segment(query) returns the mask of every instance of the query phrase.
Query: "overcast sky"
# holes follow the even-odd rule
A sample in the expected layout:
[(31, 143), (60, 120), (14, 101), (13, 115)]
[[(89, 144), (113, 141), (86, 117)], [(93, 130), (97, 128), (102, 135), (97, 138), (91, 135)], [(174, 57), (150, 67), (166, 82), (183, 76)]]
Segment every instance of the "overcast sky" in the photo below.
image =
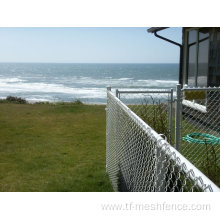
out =
[[(147, 32), (148, 27), (139, 28), (134, 28), (0, 28), (0, 62), (51, 62), (84, 63), (178, 63), (179, 59), (179, 47), (157, 38), (154, 35)], [(181, 42), (181, 28), (170, 28), (160, 32), (160, 34), (178, 42)]]

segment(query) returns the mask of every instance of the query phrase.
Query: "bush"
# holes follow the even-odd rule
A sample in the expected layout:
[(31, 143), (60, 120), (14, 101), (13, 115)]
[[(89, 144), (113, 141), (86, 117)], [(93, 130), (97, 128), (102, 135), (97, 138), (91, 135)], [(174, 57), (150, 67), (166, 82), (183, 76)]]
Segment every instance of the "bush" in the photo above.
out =
[(47, 105), (52, 104), (50, 102), (46, 101), (38, 101), (40, 102), (35, 102), (32, 104), (42, 104), (40, 105), (49, 104)]
[(6, 99), (0, 99), (0, 103), (7, 103)]
[(7, 96), (6, 101), (12, 103), (22, 104), (26, 104), (28, 102), (24, 99), (19, 97)]
[(143, 100), (142, 105), (140, 105), (139, 109), (140, 109), (138, 114), (141, 118), (144, 121), (159, 134), (164, 134), (167, 138), (167, 140), (170, 144), (171, 142), (171, 135), (169, 126), (168, 115), (168, 106), (164, 103), (159, 102), (161, 101), (157, 101), (152, 97), (151, 96), (152, 103), (147, 103), (151, 101), (149, 101), (146, 99)]
[(78, 99), (74, 101), (74, 104), (79, 104), (79, 105), (83, 104), (82, 101), (81, 101)]

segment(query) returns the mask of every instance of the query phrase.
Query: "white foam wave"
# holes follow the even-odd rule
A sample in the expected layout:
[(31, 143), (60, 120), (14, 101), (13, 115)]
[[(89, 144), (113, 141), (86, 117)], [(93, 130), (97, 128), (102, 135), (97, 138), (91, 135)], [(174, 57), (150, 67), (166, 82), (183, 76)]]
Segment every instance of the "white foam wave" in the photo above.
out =
[(0, 83), (15, 83), (20, 82), (24, 82), (27, 81), (22, 79), (16, 78), (3, 78), (1, 79), (0, 77)]
[[(95, 79), (91, 78), (87, 77), (89, 78), (84, 78), (72, 79), (72, 81), (74, 84), (83, 85), (83, 86), (88, 85), (106, 87), (107, 85), (111, 85), (113, 87), (127, 87), (131, 86), (136, 87), (171, 87), (175, 86), (178, 82), (179, 81), (171, 80), (135, 80), (132, 78), (122, 78), (118, 79), (107, 77), (109, 78), (106, 77), (102, 79)], [(65, 83), (68, 81), (64, 79), (62, 82)]]
[(170, 87), (177, 86), (175, 85), (179, 82), (178, 81), (172, 80), (138, 80), (136, 81), (140, 84), (138, 85), (143, 85), (151, 87), (162, 87), (160, 88), (166, 87)]
[(18, 92), (27, 93), (35, 93), (56, 93), (67, 94), (78, 95), (82, 98), (104, 98), (106, 94), (105, 93), (105, 88), (74, 88), (65, 86), (61, 84), (56, 84), (36, 83), (15, 83), (11, 84), (9, 83), (0, 82), (0, 92), (11, 93), (20, 93)]
[(55, 101), (51, 99), (41, 98), (35, 98), (29, 97), (25, 99), (30, 103), (43, 102), (50, 102)]
[(166, 83), (171, 84), (169, 83), (177, 84), (179, 82), (175, 80), (154, 80), (157, 82), (162, 83)]
[(93, 79), (90, 77), (85, 77), (81, 76), (80, 79), (84, 80)]
[(118, 80), (122, 81), (131, 80), (134, 78), (119, 78)]
[[(1, 95), (5, 95), (10, 94), (17, 96), (19, 93), (23, 95), (26, 94), (25, 97), (28, 101), (32, 102), (41, 101), (56, 101), (55, 99), (63, 100), (72, 98), (75, 99), (79, 98), (84, 99), (106, 99), (106, 86), (110, 85), (114, 88), (124, 88), (127, 90), (134, 88), (141, 88), (145, 90), (148, 87), (167, 88), (174, 87), (179, 81), (171, 80), (130, 80), (134, 78), (122, 78), (118, 79), (112, 78), (95, 79), (88, 77), (74, 78), (71, 84), (71, 80), (64, 78), (58, 80), (58, 78), (51, 83), (37, 82), (30, 83), (26, 80), (21, 79), (19, 78), (4, 78), (0, 79), (0, 89)], [(100, 86), (102, 88), (96, 88)]]

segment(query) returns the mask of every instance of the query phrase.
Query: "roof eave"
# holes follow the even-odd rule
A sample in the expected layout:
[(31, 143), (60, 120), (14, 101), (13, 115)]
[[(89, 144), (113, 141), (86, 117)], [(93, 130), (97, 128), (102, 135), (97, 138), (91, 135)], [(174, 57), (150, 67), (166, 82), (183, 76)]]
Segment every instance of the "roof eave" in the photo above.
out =
[(148, 31), (146, 32), (151, 33), (155, 33), (155, 32), (163, 30), (169, 28), (167, 27), (152, 27), (146, 30)]

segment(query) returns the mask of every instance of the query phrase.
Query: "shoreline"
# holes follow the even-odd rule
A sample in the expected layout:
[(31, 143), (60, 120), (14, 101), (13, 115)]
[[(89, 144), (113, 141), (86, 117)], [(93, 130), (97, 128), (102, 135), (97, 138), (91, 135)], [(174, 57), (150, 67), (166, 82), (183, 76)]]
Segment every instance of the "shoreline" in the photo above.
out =
[(33, 101), (19, 97), (12, 97), (16, 99), (21, 99), (24, 103), (17, 102), (16, 100), (14, 101), (8, 101), (6, 96), (6, 98), (0, 98), (0, 104), (3, 103), (20, 104), (28, 104), (32, 105), (41, 104), (48, 104), (52, 105), (67, 104), (74, 104), (91, 105), (103, 105), (103, 106), (107, 104), (108, 103), (92, 102), (83, 102), (79, 99), (72, 101), (44, 101), (46, 100), (38, 101)]

